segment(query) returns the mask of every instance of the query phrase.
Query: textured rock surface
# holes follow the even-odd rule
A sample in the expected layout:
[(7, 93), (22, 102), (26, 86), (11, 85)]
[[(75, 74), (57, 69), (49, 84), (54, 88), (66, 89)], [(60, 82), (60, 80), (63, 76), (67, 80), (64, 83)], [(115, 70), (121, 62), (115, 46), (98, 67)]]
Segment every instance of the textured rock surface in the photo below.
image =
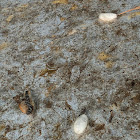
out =
[[(119, 1), (113, 0), (75, 0), (63, 1), (64, 4), (60, 4), (60, 0), (52, 4), (53, 0), (17, 0), (0, 0), (0, 139), (17, 140), (73, 140), (77, 139), (84, 140), (122, 140), (136, 140), (140, 139), (140, 65), (140, 16), (137, 14), (132, 15), (129, 13), (118, 18), (115, 22), (108, 24), (103, 24), (97, 21), (100, 13), (119, 13), (139, 5), (139, 0), (132, 1), (130, 0), (123, 0)], [(23, 93), (26, 88), (30, 88), (36, 99), (38, 104), (38, 108), (34, 116), (23, 114), (19, 109), (13, 97)], [(81, 114), (86, 112), (89, 119), (89, 125), (85, 133), (79, 138), (75, 135), (72, 128), (75, 119)]]

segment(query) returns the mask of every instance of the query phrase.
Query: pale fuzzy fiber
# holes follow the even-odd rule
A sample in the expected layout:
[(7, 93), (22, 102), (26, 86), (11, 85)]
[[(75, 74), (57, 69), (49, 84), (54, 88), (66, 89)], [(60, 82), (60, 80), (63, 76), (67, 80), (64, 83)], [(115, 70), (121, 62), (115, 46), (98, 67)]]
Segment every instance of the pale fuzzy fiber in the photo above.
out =
[(99, 20), (105, 22), (110, 22), (114, 21), (117, 17), (117, 14), (111, 13), (101, 13), (99, 16)]
[(84, 114), (80, 116), (76, 119), (76, 120), (74, 124), (74, 132), (77, 134), (82, 134), (85, 130), (87, 126), (88, 122), (88, 119), (86, 115)]

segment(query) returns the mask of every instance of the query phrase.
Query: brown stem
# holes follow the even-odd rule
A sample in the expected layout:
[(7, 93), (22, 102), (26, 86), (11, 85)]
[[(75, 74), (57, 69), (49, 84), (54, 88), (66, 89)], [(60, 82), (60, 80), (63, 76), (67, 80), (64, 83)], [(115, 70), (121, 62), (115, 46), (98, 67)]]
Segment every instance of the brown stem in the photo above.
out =
[(140, 6), (137, 7), (126, 11), (125, 11), (117, 15), (121, 15), (131, 11), (140, 9)]

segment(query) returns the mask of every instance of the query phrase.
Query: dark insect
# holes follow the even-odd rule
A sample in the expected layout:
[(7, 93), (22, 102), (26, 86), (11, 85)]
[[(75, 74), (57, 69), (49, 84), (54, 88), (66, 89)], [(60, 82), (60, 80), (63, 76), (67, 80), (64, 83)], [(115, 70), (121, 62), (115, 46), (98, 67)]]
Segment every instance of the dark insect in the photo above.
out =
[(114, 116), (112, 109), (110, 112), (111, 112), (109, 120), (109, 123), (111, 123)]
[(21, 100), (19, 96), (14, 97), (14, 100), (18, 103), (19, 107), (19, 108), (23, 113), (28, 115), (33, 113), (34, 109), (34, 103), (32, 99), (30, 91), (25, 91), (23, 98)]

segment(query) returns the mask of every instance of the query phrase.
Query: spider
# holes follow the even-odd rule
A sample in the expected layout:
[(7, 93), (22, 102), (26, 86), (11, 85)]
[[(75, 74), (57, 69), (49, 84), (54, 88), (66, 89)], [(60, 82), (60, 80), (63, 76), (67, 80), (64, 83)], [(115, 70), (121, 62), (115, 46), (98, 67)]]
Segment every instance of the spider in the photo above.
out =
[(18, 104), (19, 108), (23, 113), (28, 115), (33, 113), (35, 107), (34, 106), (34, 101), (32, 100), (31, 93), (30, 91), (25, 91), (24, 95), (23, 93), (23, 98), (21, 99), (19, 95), (15, 96), (14, 99)]

